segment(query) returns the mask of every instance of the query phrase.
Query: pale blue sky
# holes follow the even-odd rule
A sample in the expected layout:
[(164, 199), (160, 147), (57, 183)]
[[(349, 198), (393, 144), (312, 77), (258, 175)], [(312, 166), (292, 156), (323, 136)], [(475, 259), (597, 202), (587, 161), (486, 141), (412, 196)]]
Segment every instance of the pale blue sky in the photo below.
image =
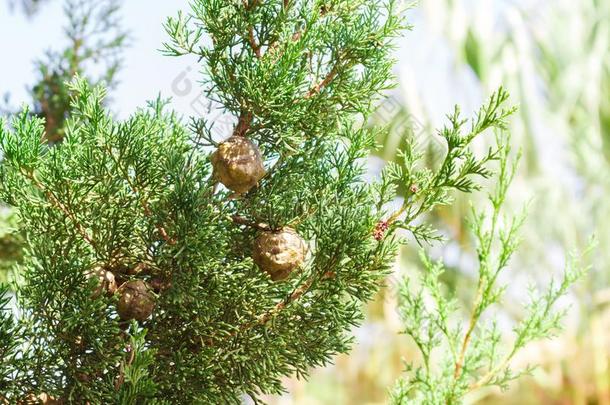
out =
[[(129, 0), (122, 3), (123, 26), (131, 31), (132, 45), (125, 53), (125, 64), (119, 75), (119, 87), (110, 93), (112, 98), (111, 109), (124, 118), (148, 100), (154, 99), (159, 92), (164, 96), (173, 98), (173, 108), (186, 116), (205, 114), (204, 106), (200, 104), (199, 69), (194, 58), (177, 58), (165, 57), (158, 51), (167, 37), (162, 27), (165, 18), (179, 11), (188, 9), (188, 0), (159, 1)], [(417, 83), (418, 91), (427, 90), (420, 94), (428, 110), (428, 119), (440, 122), (455, 103), (461, 103), (468, 110), (479, 103), (480, 95), (472, 92), (470, 75), (456, 69), (452, 62), (454, 56), (436, 33), (431, 32), (417, 10), (412, 10), (409, 18), (416, 28), (400, 40), (398, 54), (400, 62), (397, 68), (402, 84), (408, 89), (410, 84)], [(26, 89), (33, 84), (36, 76), (33, 61), (42, 55), (47, 48), (63, 49), (66, 41), (61, 31), (65, 21), (62, 9), (63, 0), (55, 0), (45, 3), (40, 12), (29, 20), (19, 12), (9, 12), (7, 0), (0, 0), (0, 95), (10, 92), (12, 106), (31, 101)]]
[[(167, 37), (161, 26), (167, 16), (175, 15), (178, 9), (188, 9), (188, 0), (157, 1), (131, 0), (123, 2), (122, 12), (124, 26), (131, 30), (132, 44), (125, 54), (125, 64), (119, 76), (120, 86), (111, 93), (113, 110), (120, 112), (121, 116), (129, 115), (136, 107), (144, 105), (146, 101), (155, 98), (158, 93), (174, 97), (174, 108), (186, 114), (191, 110), (190, 104), (196, 97), (198, 74), (194, 59), (165, 57), (158, 51)], [(61, 50), (66, 43), (61, 31), (65, 21), (62, 9), (62, 1), (58, 0), (50, 1), (43, 6), (41, 12), (29, 20), (19, 12), (10, 12), (6, 0), (0, 0), (0, 94), (11, 93), (11, 104), (17, 105), (30, 100), (26, 86), (32, 85), (36, 76), (33, 61), (49, 48)], [(186, 86), (184, 80), (190, 80), (193, 85), (191, 91), (175, 93), (172, 87), (182, 90)], [(180, 83), (172, 84), (177, 77)], [(183, 72), (187, 72), (186, 76), (179, 76)]]

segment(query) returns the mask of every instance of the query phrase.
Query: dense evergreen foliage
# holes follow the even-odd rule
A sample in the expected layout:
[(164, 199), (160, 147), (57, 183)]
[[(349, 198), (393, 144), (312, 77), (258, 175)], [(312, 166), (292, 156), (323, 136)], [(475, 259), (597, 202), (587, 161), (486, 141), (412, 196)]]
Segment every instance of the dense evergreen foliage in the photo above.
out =
[[(436, 232), (420, 218), (436, 206), (451, 203), (450, 191), (470, 192), (478, 188), (475, 178), (492, 176), (487, 164), (504, 156), (501, 145), (479, 158), (471, 150), (472, 141), (488, 129), (503, 130), (512, 109), (503, 109), (508, 95), (500, 89), (483, 108), (467, 132), (458, 111), (449, 117), (451, 125), (438, 133), (448, 146), (443, 164), (435, 169), (419, 168), (416, 147), (403, 150), (401, 163), (389, 165), (377, 182), (365, 183), (366, 160), (382, 130), (367, 125), (377, 101), (392, 84), (392, 43), (406, 26), (397, 0), (374, 0), (194, 0), (190, 12), (167, 20), (166, 29), (170, 38), (164, 49), (169, 56), (193, 56), (202, 64), (204, 93), (236, 118), (230, 139), (218, 139), (213, 122), (195, 118), (187, 127), (161, 97), (123, 121), (115, 119), (105, 106), (106, 89), (71, 65), (59, 77), (77, 75), (61, 94), (70, 97), (60, 126), (48, 126), (54, 115), (37, 116), (25, 110), (0, 126), (0, 198), (16, 209), (25, 239), (25, 256), (19, 266), (21, 282), (14, 285), (17, 311), (10, 310), (8, 299), (0, 302), (0, 398), (13, 404), (30, 402), (90, 404), (180, 403), (225, 404), (282, 392), (281, 378), (288, 375), (306, 376), (311, 367), (327, 364), (335, 354), (347, 352), (353, 339), (349, 330), (362, 321), (362, 304), (372, 297), (389, 271), (399, 242), (411, 236), (421, 243), (438, 239)], [(387, 212), (399, 186), (409, 191), (400, 210)], [(66, 53), (68, 61), (79, 52)]]
[[(129, 403), (146, 397), (149, 401), (218, 403), (239, 402), (242, 395), (281, 392), (280, 377), (293, 373), (304, 375), (311, 366), (326, 363), (334, 353), (347, 351), (351, 340), (348, 330), (362, 319), (360, 303), (370, 297), (387, 271), (395, 250), (393, 239), (376, 240), (372, 233), (384, 213), (376, 208), (392, 197), (389, 186), (366, 185), (362, 180), (364, 158), (373, 142), (374, 132), (358, 124), (370, 113), (373, 100), (389, 85), (391, 42), (403, 25), (394, 3), (345, 2), (194, 2), (191, 18), (169, 19), (167, 28), (173, 38), (167, 49), (196, 51), (206, 67), (208, 92), (239, 118), (234, 135), (249, 138), (260, 148), (268, 174), (247, 193), (237, 196), (219, 185), (212, 173), (209, 150), (200, 146), (205, 139), (215, 145), (210, 132), (189, 133), (159, 99), (124, 122), (115, 121), (103, 106), (105, 90), (76, 78), (69, 90), (73, 98), (62, 144), (49, 149), (44, 121), (23, 112), (2, 129), (2, 198), (17, 209), (27, 237), (27, 253), (21, 268), (24, 284), (16, 289), (21, 315), (13, 332), (18, 341), (5, 355), (12, 375), (3, 382), (9, 401), (43, 393), (73, 403)], [(285, 280), (276, 282), (252, 263), (252, 244), (257, 235), (287, 227), (294, 228), (309, 245), (306, 261)], [(143, 280), (154, 295), (155, 307), (151, 317), (139, 322), (122, 320), (116, 312), (131, 280)], [(103, 283), (110, 272), (122, 289), (110, 297), (99, 293), (99, 272)], [(209, 128), (209, 123), (195, 122), (195, 129)]]

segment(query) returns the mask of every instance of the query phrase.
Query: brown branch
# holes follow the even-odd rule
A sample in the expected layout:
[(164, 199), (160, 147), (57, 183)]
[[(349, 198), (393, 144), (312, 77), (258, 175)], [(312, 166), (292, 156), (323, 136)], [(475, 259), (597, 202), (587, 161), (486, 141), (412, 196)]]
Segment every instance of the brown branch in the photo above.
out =
[[(285, 299), (276, 304), (275, 306), (257, 317), (253, 321), (244, 324), (232, 332), (225, 338), (222, 340), (227, 340), (235, 337), (239, 334), (258, 326), (263, 326), (275, 317), (284, 309), (292, 303), (300, 299), (303, 295), (307, 293), (313, 284), (315, 277), (312, 277), (296, 289)], [(202, 338), (202, 343), (209, 347), (215, 346), (214, 338), (217, 337), (213, 334), (204, 341)], [(321, 278), (325, 280), (334, 277), (334, 273), (328, 272)]]
[(250, 26), (249, 29), (249, 42), (257, 58), (261, 59), (261, 45), (257, 44), (254, 34), (254, 30), (252, 26)]
[(301, 39), (303, 35), (304, 32), (302, 31), (298, 31), (294, 33), (292, 37), (292, 41), (295, 42)]
[(247, 132), (248, 132), (253, 121), (253, 114), (245, 109), (241, 112), (238, 123), (233, 132), (233, 136), (245, 137)]
[(471, 325), (468, 330), (461, 347), (460, 353), (455, 365), (454, 375), (454, 379), (457, 380), (460, 376), (463, 368), (463, 364), (465, 359), (465, 355), (470, 341), (473, 329), (472, 322), (471, 318)]
[[(235, 338), (238, 334), (258, 326), (262, 326), (267, 323), (289, 305), (303, 296), (313, 284), (314, 279), (313, 277), (309, 279), (302, 285), (293, 291), (289, 297), (278, 303), (271, 309), (259, 316), (254, 320), (248, 323), (242, 325), (236, 330), (231, 333), (226, 339)], [(209, 342), (209, 346), (214, 345), (210, 338)]]
[[(407, 201), (397, 210), (385, 221), (384, 222), (389, 226), (393, 225), (399, 218), (400, 216), (406, 212), (409, 207), (409, 201)], [(411, 222), (407, 220), (405, 222), (409, 223)]]
[(454, 379), (457, 383), (457, 380), (460, 376), (462, 371), (467, 349), (471, 340), (474, 329), (479, 318), (478, 314), (477, 314), (481, 299), (483, 293), (484, 283), (480, 282), (472, 314), (470, 318), (469, 325), (465, 335), (459, 355), (456, 361), (454, 373)]
[(469, 386), (468, 391), (469, 392), (476, 390), (489, 383), (496, 374), (508, 366), (514, 354), (514, 349), (510, 354), (505, 357), (503, 361), (499, 363), (496, 367), (488, 371), (488, 373), (486, 374), (477, 381), (473, 383)]
[[(277, 40), (276, 40), (270, 44), (267, 51), (264, 56), (269, 57), (276, 56), (275, 61), (281, 57), (282, 53), (280, 53), (276, 55), (279, 45)], [(291, 40), (292, 42), (296, 42), (302, 38), (304, 32), (302, 31), (296, 31), (292, 36)]]
[[(257, 58), (261, 58), (261, 45), (257, 43), (254, 33), (254, 29), (251, 25), (248, 28), (248, 41), (255, 54)], [(258, 0), (252, 0), (252, 3), (245, 0), (244, 5), (246, 12), (250, 12), (259, 5)]]
[[(482, 306), (485, 290), (488, 286), (493, 285), (493, 281), (489, 282), (486, 277), (480, 276), (479, 278), (477, 291), (471, 316), (468, 329), (465, 335), (461, 350), (458, 359), (457, 358), (454, 374), (454, 384), (456, 384), (461, 372), (465, 358), (466, 351), (470, 342), (473, 332), (484, 308)], [(489, 234), (493, 236), (496, 232), (498, 210), (496, 209), (493, 214), (491, 229)], [(492, 239), (491, 237), (484, 248), (485, 252), (489, 253), (492, 246)], [(480, 264), (486, 266), (487, 262)]]
[(247, 11), (250, 11), (259, 5), (259, 0), (252, 0), (251, 2), (247, 0), (244, 0), (244, 4), (246, 8)]
[[(309, 99), (318, 94), (333, 81), (339, 72), (340, 64), (339, 60), (332, 69), (322, 81), (311, 88), (304, 97), (305, 99)], [(252, 27), (249, 27), (249, 42), (257, 57), (260, 58), (261, 54), (260, 50), (261, 46), (256, 44)], [(266, 53), (265, 56), (269, 55), (269, 57), (276, 56), (276, 60), (281, 54), (276, 55), (277, 48), (279, 47), (277, 40), (270, 44)], [(291, 41), (296, 42), (300, 40), (305, 33), (305, 30), (298, 30), (292, 36)], [(285, 12), (291, 5), (291, 0), (284, 0), (283, 5)], [(323, 6), (320, 11), (320, 15), (323, 17), (330, 11)], [(252, 4), (246, 6), (249, 11), (257, 5), (257, 1), (254, 0)]]
[[(285, 299), (276, 304), (274, 307), (257, 317), (253, 321), (244, 324), (229, 334), (226, 339), (230, 339), (235, 337), (239, 334), (258, 326), (263, 326), (271, 320), (287, 307), (291, 304), (298, 300), (307, 293), (316, 280), (315, 274), (305, 281), (302, 285), (297, 288)], [(330, 270), (323, 273), (319, 280), (329, 280), (335, 277), (336, 273)], [(207, 339), (207, 346), (214, 346), (214, 335), (213, 335)], [(327, 267), (332, 269), (335, 263), (335, 260)]]
[(256, 326), (260, 326), (265, 324), (268, 322), (280, 312), (289, 305), (303, 296), (309, 289), (312, 285), (314, 280), (312, 276), (312, 278), (308, 279), (305, 283), (295, 290), (293, 292), (288, 298), (280, 302), (273, 308), (264, 314), (260, 316), (254, 321), (249, 324), (243, 325), (239, 330), (239, 332), (242, 332)]
[[(274, 307), (263, 314), (258, 316), (254, 321), (245, 324), (240, 327), (229, 335), (229, 338), (232, 338), (243, 332), (253, 328), (257, 326), (261, 326), (266, 324), (292, 303), (298, 300), (307, 293), (316, 280), (316, 276), (314, 275), (308, 279), (300, 286), (293, 291), (290, 296), (276, 304)], [(328, 280), (333, 278), (337, 275), (335, 272), (328, 270), (319, 278), (322, 280)], [(331, 268), (334, 266), (334, 260), (332, 264), (327, 267)]]
[[(173, 238), (170, 237), (165, 228), (160, 224), (156, 223), (154, 224), (161, 237), (170, 245), (175, 245), (177, 241)], [(140, 202), (143, 208), (145, 215), (152, 218), (152, 212), (148, 204), (147, 200), (140, 198)], [(135, 187), (135, 186), (131, 186), (133, 190), (136, 194), (140, 195), (139, 191)], [(130, 180), (127, 181), (131, 184)]]
[[(115, 390), (118, 391), (124, 383), (125, 381), (125, 362), (123, 361), (120, 365), (119, 370), (119, 374), (115, 383)], [(128, 360), (126, 364), (129, 366), (133, 365), (132, 364), (135, 359), (135, 349), (129, 345), (128, 345), (130, 349), (130, 355)]]
[(124, 381), (124, 364), (122, 361), (119, 367), (119, 374), (117, 377), (115, 384), (115, 391), (119, 391), (120, 387), (123, 385)]
[[(233, 132), (233, 136), (245, 137), (247, 132), (248, 132), (253, 121), (253, 114), (242, 107), (242, 108), (238, 123)], [(261, 58), (261, 45), (257, 44), (254, 34), (254, 30), (251, 25), (248, 29), (248, 41), (254, 52), (257, 58)], [(244, 6), (247, 12), (251, 11), (258, 6), (258, 0), (252, 0), (250, 3), (248, 0), (244, 0)], [(231, 79), (235, 82), (235, 78), (231, 74)]]
[(321, 82), (317, 84), (308, 91), (304, 98), (309, 99), (313, 97), (318, 94), (333, 81), (339, 72), (339, 63), (337, 63)]
[[(278, 42), (278, 38), (276, 37), (273, 42), (269, 44), (267, 52), (266, 51), (265, 56), (269, 55), (270, 57), (275, 55), (276, 51), (279, 46)], [(301, 39), (306, 31), (305, 29), (296, 31), (291, 38), (292, 42), (296, 42)], [(283, 5), (283, 10), (286, 14), (292, 5), (293, 4), (291, 0), (284, 0)], [(280, 53), (275, 60), (281, 56)]]

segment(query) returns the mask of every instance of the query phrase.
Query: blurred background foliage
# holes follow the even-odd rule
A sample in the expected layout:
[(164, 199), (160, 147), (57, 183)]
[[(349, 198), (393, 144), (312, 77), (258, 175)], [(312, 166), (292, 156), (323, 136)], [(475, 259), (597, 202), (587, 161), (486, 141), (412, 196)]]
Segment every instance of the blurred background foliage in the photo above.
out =
[(48, 0), (8, 0), (9, 6), (12, 10), (19, 9), (28, 16), (32, 16), (34, 14), (39, 10), (40, 6)]
[[(528, 201), (529, 218), (523, 229), (523, 244), (514, 259), (507, 280), (507, 294), (498, 323), (508, 330), (521, 315), (516, 304), (524, 299), (526, 275), (544, 284), (563, 267), (564, 256), (573, 249), (584, 249), (593, 233), (600, 245), (591, 258), (592, 271), (564, 303), (572, 307), (564, 333), (555, 340), (537, 343), (514, 360), (519, 365), (541, 363), (533, 375), (514, 384), (508, 392), (482, 391), (468, 403), (489, 404), (610, 404), (610, 225), (610, 0), (421, 0), (409, 15), (415, 31), (408, 33), (398, 54), (399, 63), (396, 72), (401, 84), (381, 106), (374, 120), (391, 128), (371, 162), (371, 177), (377, 174), (385, 162), (393, 160), (406, 139), (415, 138), (427, 157), (427, 164), (435, 166), (445, 150), (434, 131), (455, 103), (462, 106), (466, 116), (500, 85), (507, 88), (519, 110), (511, 122), (513, 143), (522, 148), (524, 157), (508, 203), (511, 210), (516, 212)], [(308, 382), (287, 380), (289, 395), (268, 399), (271, 404), (382, 404), (388, 401), (388, 390), (403, 371), (402, 358), (412, 359), (415, 352), (410, 341), (399, 333), (402, 328), (396, 310), (395, 288), (398, 278), (421, 271), (416, 242), (404, 247), (394, 275), (368, 308), (367, 322), (357, 330), (355, 350), (348, 356), (340, 356), (333, 367), (316, 370)], [(108, 25), (101, 27), (102, 39), (88, 42), (90, 47), (81, 48), (83, 36), (69, 36), (71, 45), (60, 51), (53, 51), (35, 63), (41, 78), (31, 89), (34, 111), (62, 123), (66, 113), (63, 80), (73, 72), (92, 72), (91, 80), (113, 82), (126, 36), (111, 12)], [(465, 225), (470, 200), (482, 198), (484, 194), (465, 197), (457, 195), (455, 204), (437, 211), (430, 219), (445, 233), (447, 243), (426, 247), (434, 257), (442, 257), (450, 270), (443, 281), (458, 293), (473, 282), (474, 254)], [(12, 212), (0, 208), (0, 280), (7, 278), (7, 270), (19, 257), (20, 236)], [(16, 12), (35, 13), (46, 0), (10, 0)], [(45, 111), (45, 100), (52, 100), (52, 110)], [(53, 131), (61, 140), (61, 123)], [(465, 293), (461, 298), (466, 303), (472, 298)], [(486, 149), (484, 138), (477, 147)]]
[(0, 283), (4, 283), (8, 281), (12, 267), (20, 261), (22, 248), (23, 239), (18, 229), (16, 217), (14, 212), (8, 209), (0, 207)]

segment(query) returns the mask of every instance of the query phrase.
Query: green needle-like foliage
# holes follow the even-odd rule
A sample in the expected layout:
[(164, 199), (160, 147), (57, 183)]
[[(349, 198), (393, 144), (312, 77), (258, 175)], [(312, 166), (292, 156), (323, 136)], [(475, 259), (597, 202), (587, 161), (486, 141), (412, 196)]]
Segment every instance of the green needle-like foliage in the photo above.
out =
[[(361, 303), (373, 295), (392, 261), (396, 247), (392, 237), (376, 240), (372, 233), (385, 214), (376, 205), (393, 197), (360, 179), (376, 133), (362, 127), (378, 94), (390, 85), (391, 41), (403, 26), (394, 2), (272, 2), (257, 3), (195, 1), (191, 20), (169, 20), (173, 43), (187, 37), (191, 22), (198, 31), (186, 47), (197, 51), (205, 67), (209, 93), (240, 118), (234, 134), (252, 139), (260, 148), (269, 173), (247, 194), (237, 197), (218, 187), (209, 160), (210, 151), (193, 146), (192, 136), (159, 100), (122, 123), (113, 119), (103, 106), (105, 91), (78, 78), (71, 86), (72, 101), (62, 144), (49, 149), (44, 122), (25, 111), (0, 130), (2, 199), (17, 209), (28, 242), (22, 270), (23, 284), (16, 289), (19, 331), (11, 330), (18, 355), (5, 356), (10, 377), (2, 381), (4, 399), (15, 402), (43, 393), (70, 403), (240, 403), (242, 396), (282, 392), (281, 377), (291, 374), (305, 375), (311, 366), (326, 364), (334, 354), (347, 351), (352, 339), (348, 331), (362, 320)], [(309, 253), (305, 263), (285, 281), (275, 282), (252, 262), (252, 246), (263, 222), (272, 228), (291, 226), (307, 241)], [(111, 270), (120, 285), (134, 279), (147, 282), (154, 290), (155, 310), (145, 321), (121, 321), (116, 310), (121, 291), (110, 297), (98, 293), (97, 279), (87, 276), (100, 267)]]
[[(68, 88), (71, 100), (62, 143), (51, 148), (45, 121), (25, 111), (0, 128), (0, 198), (17, 209), (28, 247), (20, 269), (23, 281), (16, 289), (17, 315), (11, 316), (4, 304), (0, 326), (2, 363), (1, 398), (15, 404), (43, 394), (67, 403), (115, 404), (158, 403), (239, 404), (245, 394), (256, 400), (263, 394), (282, 393), (281, 378), (288, 375), (306, 376), (311, 367), (327, 364), (335, 354), (347, 352), (353, 339), (349, 330), (362, 321), (362, 303), (373, 296), (393, 261), (401, 228), (422, 241), (436, 239), (434, 229), (418, 220), (437, 205), (450, 203), (450, 190), (469, 192), (477, 188), (476, 177), (490, 177), (486, 164), (501, 155), (498, 149), (476, 158), (470, 147), (475, 138), (489, 128), (502, 128), (511, 110), (501, 108), (508, 95), (502, 90), (495, 94), (467, 130), (457, 111), (450, 117), (451, 125), (439, 133), (447, 143), (446, 159), (437, 170), (421, 168), (413, 146), (403, 152), (404, 163), (391, 165), (376, 184), (363, 181), (366, 159), (381, 130), (367, 126), (375, 101), (391, 84), (392, 42), (405, 26), (397, 2), (361, 0), (195, 0), (190, 14), (167, 20), (168, 55), (194, 55), (203, 66), (205, 93), (237, 118), (233, 134), (258, 146), (267, 173), (249, 191), (235, 194), (220, 185), (211, 149), (219, 144), (212, 122), (194, 120), (189, 130), (160, 98), (124, 121), (115, 120), (104, 107), (105, 90), (77, 77)], [(283, 280), (275, 280), (252, 261), (256, 239), (262, 234), (290, 227), (304, 240), (308, 250), (305, 260)], [(151, 315), (126, 317), (124, 298), (136, 285), (150, 287), (145, 301), (155, 303)], [(412, 193), (397, 212), (386, 212), (400, 185)], [(98, 280), (99, 271), (114, 276), (119, 292)], [(237, 163), (258, 156), (253, 153), (238, 158)]]
[[(68, 44), (61, 52), (54, 47), (37, 60), (35, 64), (38, 75), (36, 84), (31, 89), (33, 100), (31, 113), (45, 119), (45, 136), (50, 144), (61, 142), (64, 136), (66, 119), (70, 112), (70, 97), (68, 85), (75, 73), (81, 75), (94, 84), (102, 83), (109, 88), (116, 84), (116, 75), (121, 63), (121, 53), (125, 46), (126, 35), (118, 23), (119, 3), (115, 0), (65, 0), (64, 13), (69, 22), (63, 30)], [(16, 216), (8, 211), (0, 213), (0, 281), (5, 280), (14, 263), (20, 260), (22, 253), (22, 241)], [(41, 2), (37, 1), (23, 1), (24, 8), (33, 12)], [(5, 111), (0, 111), (0, 115), (9, 115), (10, 107)]]
[(440, 130), (438, 134), (446, 144), (446, 152), (439, 166), (435, 169), (426, 168), (424, 153), (414, 138), (406, 139), (404, 149), (397, 151), (398, 162), (390, 162), (384, 174), (391, 184), (407, 185), (403, 206), (386, 221), (391, 225), (408, 230), (420, 244), (442, 239), (436, 230), (427, 223), (415, 223), (422, 214), (429, 212), (438, 206), (447, 205), (453, 201), (452, 192), (472, 193), (480, 188), (476, 180), (489, 178), (492, 174), (488, 166), (490, 162), (498, 159), (500, 149), (491, 147), (483, 157), (477, 157), (473, 152), (471, 147), (476, 138), (488, 130), (504, 130), (509, 116), (514, 112), (516, 108), (505, 108), (504, 105), (510, 95), (501, 87), (478, 112), (467, 128), (468, 120), (462, 118), (459, 108), (455, 107), (454, 113), (448, 116), (449, 124)]
[[(559, 282), (551, 281), (546, 291), (542, 293), (533, 288), (529, 292), (530, 299), (525, 308), (526, 314), (513, 328), (513, 338), (508, 340), (507, 333), (493, 318), (493, 305), (500, 303), (506, 289), (499, 281), (499, 277), (507, 268), (509, 261), (519, 244), (519, 230), (525, 219), (525, 214), (510, 218), (502, 214), (501, 210), (515, 172), (516, 162), (511, 162), (509, 138), (501, 137), (497, 139), (500, 145), (496, 155), (499, 163), (499, 172), (495, 190), (489, 194), (490, 216), (485, 209), (473, 208), (471, 224), (478, 261), (478, 281), (471, 308), (461, 309), (456, 292), (448, 292), (440, 279), (446, 269), (441, 261), (435, 262), (426, 254), (421, 254), (424, 271), (418, 283), (407, 279), (400, 287), (400, 310), (405, 326), (404, 333), (412, 338), (421, 356), (421, 363), (408, 362), (405, 377), (399, 381), (391, 397), (394, 404), (461, 404), (466, 395), (485, 386), (507, 388), (508, 383), (532, 369), (512, 371), (511, 361), (522, 348), (533, 341), (554, 336), (560, 329), (564, 311), (556, 308), (557, 301), (567, 293), (569, 287), (583, 275), (586, 270), (580, 264), (578, 257), (572, 257), (568, 260), (563, 278)], [(470, 312), (467, 322), (460, 322), (463, 312)]]

